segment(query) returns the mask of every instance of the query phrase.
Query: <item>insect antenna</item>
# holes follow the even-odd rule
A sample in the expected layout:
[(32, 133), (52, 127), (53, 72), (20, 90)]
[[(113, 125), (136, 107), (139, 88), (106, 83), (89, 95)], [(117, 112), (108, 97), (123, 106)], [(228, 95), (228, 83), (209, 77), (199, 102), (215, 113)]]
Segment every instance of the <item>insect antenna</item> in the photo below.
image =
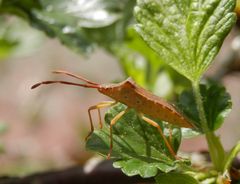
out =
[(100, 84), (91, 81), (81, 76), (73, 74), (69, 72), (61, 70), (57, 70), (52, 72), (55, 74), (64, 74), (70, 76), (74, 78), (79, 79), (88, 83), (89, 84), (98, 85)]
[(97, 84), (82, 84), (76, 83), (65, 81), (55, 80), (57, 81), (44, 81), (37, 83), (30, 88), (32, 89), (36, 88), (44, 84), (53, 84), (58, 83), (68, 85), (79, 86), (87, 88), (99, 88), (99, 85)]

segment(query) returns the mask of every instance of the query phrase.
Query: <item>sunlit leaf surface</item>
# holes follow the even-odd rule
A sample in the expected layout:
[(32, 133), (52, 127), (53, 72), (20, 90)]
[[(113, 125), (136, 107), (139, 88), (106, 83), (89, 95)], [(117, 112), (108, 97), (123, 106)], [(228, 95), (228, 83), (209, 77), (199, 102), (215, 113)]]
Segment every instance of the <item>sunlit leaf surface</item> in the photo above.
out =
[(172, 67), (192, 81), (198, 81), (201, 76), (213, 60), (220, 48), (224, 39), (234, 24), (236, 19), (235, 14), (232, 12), (235, 7), (236, 0), (207, 0), (203, 1), (193, 0), (138, 0), (135, 10), (135, 16), (138, 22), (136, 29), (138, 32), (149, 45), (153, 49), (158, 53), (161, 60), (172, 66)]

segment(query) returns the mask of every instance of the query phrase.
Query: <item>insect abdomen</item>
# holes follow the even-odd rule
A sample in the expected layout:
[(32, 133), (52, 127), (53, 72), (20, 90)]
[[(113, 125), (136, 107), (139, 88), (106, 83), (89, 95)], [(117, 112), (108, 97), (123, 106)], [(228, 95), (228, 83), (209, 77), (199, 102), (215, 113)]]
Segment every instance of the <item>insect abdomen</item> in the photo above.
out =
[(190, 122), (186, 120), (184, 116), (180, 114), (177, 110), (174, 109), (174, 107), (165, 106), (165, 104), (159, 104), (158, 102), (154, 101), (150, 101), (141, 106), (141, 109), (138, 109), (142, 111), (142, 113), (149, 115), (150, 117), (165, 121), (170, 123), (173, 124), (177, 125), (181, 127), (191, 128), (193, 127)]

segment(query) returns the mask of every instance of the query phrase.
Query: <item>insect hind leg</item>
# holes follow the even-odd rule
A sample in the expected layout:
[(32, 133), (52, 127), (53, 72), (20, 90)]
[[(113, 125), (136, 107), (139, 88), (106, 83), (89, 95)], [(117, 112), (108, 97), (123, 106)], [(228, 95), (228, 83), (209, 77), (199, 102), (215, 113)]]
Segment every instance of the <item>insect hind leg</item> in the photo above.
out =
[(159, 124), (152, 120), (146, 117), (142, 114), (140, 114), (140, 116), (144, 121), (153, 126), (157, 128), (160, 134), (164, 141), (164, 142), (170, 153), (174, 158), (178, 159), (175, 152), (172, 147), (171, 145), (163, 133), (163, 132)]
[(98, 114), (99, 120), (100, 128), (102, 128), (102, 123), (100, 110), (101, 108), (110, 107), (116, 104), (118, 102), (110, 101), (103, 101), (105, 102), (101, 102), (96, 105), (89, 107), (88, 112), (90, 123), (90, 131), (88, 135), (86, 136), (85, 140), (86, 140), (90, 137), (94, 130), (93, 122), (92, 120), (91, 111), (96, 109), (98, 110)]

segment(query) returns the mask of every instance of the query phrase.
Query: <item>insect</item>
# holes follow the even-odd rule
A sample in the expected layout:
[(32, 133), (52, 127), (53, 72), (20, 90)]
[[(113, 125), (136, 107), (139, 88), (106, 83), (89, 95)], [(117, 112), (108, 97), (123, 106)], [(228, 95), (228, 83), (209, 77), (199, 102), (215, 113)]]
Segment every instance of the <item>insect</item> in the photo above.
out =
[(86, 79), (84, 77), (80, 76), (64, 71), (59, 70), (57, 71), (53, 71), (53, 73), (58, 74), (64, 74), (80, 80), (85, 82), (85, 84), (71, 82), (59, 80), (49, 81), (45, 81), (35, 84), (30, 88), (33, 89), (40, 86), (40, 85), (47, 84), (62, 83), (60, 84), (79, 86), (87, 88), (95, 88), (101, 93), (114, 99), (116, 101), (112, 101), (100, 102), (99, 104), (89, 107), (88, 112), (89, 117), (90, 121), (90, 126), (91, 130), (86, 139), (93, 133), (94, 129), (91, 113), (92, 110), (98, 110), (100, 128), (102, 128), (102, 124), (100, 110), (101, 108), (113, 106), (118, 102), (120, 102), (126, 105), (128, 108), (118, 114), (111, 120), (110, 125), (110, 149), (108, 154), (108, 158), (110, 158), (113, 146), (112, 131), (114, 124), (127, 112), (132, 108), (136, 110), (141, 118), (147, 123), (157, 128), (165, 143), (171, 155), (176, 158), (176, 154), (167, 138), (165, 137), (161, 128), (158, 123), (149, 118), (144, 115), (146, 115), (152, 118), (162, 120), (172, 124), (180, 126), (180, 127), (193, 128), (193, 124), (184, 116), (172, 105), (167, 102), (161, 98), (153, 94), (149, 91), (139, 86), (130, 78), (129, 78), (122, 82), (117, 84), (99, 84)]

